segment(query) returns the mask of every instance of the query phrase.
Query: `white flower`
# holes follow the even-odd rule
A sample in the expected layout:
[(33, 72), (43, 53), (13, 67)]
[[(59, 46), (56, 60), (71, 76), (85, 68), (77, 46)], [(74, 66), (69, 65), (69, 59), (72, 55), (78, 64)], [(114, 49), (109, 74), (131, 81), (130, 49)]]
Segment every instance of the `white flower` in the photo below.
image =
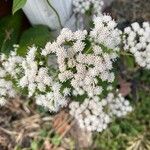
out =
[[(39, 105), (43, 106), (49, 110), (50, 111), (52, 111), (57, 112), (61, 107), (65, 107), (67, 105), (68, 101), (68, 100), (65, 96), (65, 95), (63, 96), (60, 92), (61, 85), (57, 82), (53, 82), (51, 86), (51, 89), (52, 91), (44, 95), (42, 94), (36, 95), (36, 103)], [(69, 89), (65, 89), (66, 92), (67, 90), (67, 96), (69, 93)]]
[(0, 106), (4, 106), (6, 103), (7, 102), (5, 98), (3, 97), (1, 97), (0, 100)]
[[(71, 102), (69, 106), (70, 110), (70, 114), (76, 119), (79, 124), (80, 127), (88, 130), (93, 131), (101, 132), (106, 129), (108, 125), (112, 120), (115, 116), (118, 117), (125, 116), (127, 113), (132, 111), (132, 107), (130, 106), (129, 101), (125, 100), (120, 93), (116, 98), (113, 93), (109, 93), (107, 97), (106, 98), (101, 100), (99, 97), (95, 99), (98, 99), (96, 100), (92, 99), (88, 99), (81, 104), (80, 104), (77, 102)], [(106, 108), (108, 109), (105, 109)]]
[[(46, 92), (46, 87), (50, 86), (52, 83), (52, 79), (48, 72), (48, 68), (46, 67), (38, 67), (39, 64), (38, 63), (36, 59), (37, 48), (33, 46), (34, 47), (29, 48), (28, 52), (26, 56), (22, 62), (21, 66), (20, 66), (22, 71), (21, 73), (22, 77), (19, 80), (19, 86), (23, 88), (27, 87), (28, 91), (28, 96), (30, 97), (36, 94), (36, 90), (39, 90), (41, 92)], [(41, 52), (41, 56), (42, 58), (42, 54)]]
[(71, 91), (71, 89), (69, 88), (65, 88), (63, 91), (64, 96), (69, 96)]
[[(11, 81), (8, 81), (2, 78), (0, 78), (0, 84), (1, 82), (0, 87), (0, 94), (1, 104), (5, 104), (6, 100), (7, 97), (8, 98), (12, 98), (16, 96), (16, 93), (13, 87), (13, 85)], [(4, 98), (5, 96), (6, 98)]]
[[(70, 102), (70, 113), (78, 122), (81, 128), (85, 128), (90, 131), (96, 131), (100, 132), (107, 128), (108, 125), (114, 117), (120, 117), (125, 115), (132, 110), (132, 108), (127, 100), (120, 94), (111, 92), (115, 90), (112, 85), (115, 79), (115, 75), (113, 71), (113, 64), (118, 56), (120, 41), (120, 31), (116, 27), (115, 21), (108, 15), (104, 15), (100, 17), (95, 17), (94, 22), (94, 28), (89, 33), (86, 31), (79, 31), (73, 32), (66, 28), (63, 29), (57, 39), (53, 43), (48, 42), (45, 47), (45, 48), (40, 51), (35, 46), (29, 47), (26, 57), (20, 57), (16, 55), (16, 52), (12, 52), (9, 57), (3, 58), (0, 60), (2, 64), (0, 68), (0, 106), (5, 103), (6, 98), (14, 97), (16, 94), (13, 88), (13, 83), (17, 83), (22, 90), (27, 90), (28, 96), (36, 99), (36, 103), (52, 112), (57, 112), (63, 107), (68, 106), (69, 98), (75, 98), (75, 100), (81, 100), (78, 98), (82, 98), (83, 102), (74, 102), (74, 99)], [(146, 57), (149, 53), (136, 52), (135, 48), (142, 48), (147, 44), (144, 39), (148, 37), (147, 33), (144, 34), (143, 30), (138, 30), (139, 34), (144, 36), (139, 38), (140, 41), (132, 51), (134, 51), (138, 61), (141, 62), (141, 66), (146, 66), (149, 59), (142, 62), (141, 56)], [(52, 63), (50, 63), (48, 58), (51, 54), (55, 55), (58, 67), (55, 68)], [(133, 39), (137, 36), (133, 31), (132, 32), (128, 40), (134, 45)], [(138, 28), (137, 24), (132, 25), (136, 31)], [(147, 24), (143, 24), (144, 27), (147, 31), (148, 27)], [(92, 0), (93, 3), (97, 1)], [(150, 48), (149, 44), (148, 48)]]
[[(5, 71), (11, 75), (12, 77), (17, 78), (17, 74), (21, 72), (21, 70), (17, 69), (17, 66), (21, 64), (23, 60), (23, 58), (19, 56), (17, 56), (16, 52), (11, 52), (9, 57), (6, 59), (2, 58), (2, 65)], [(4, 57), (4, 56), (2, 53), (3, 57)]]
[(137, 22), (131, 24), (131, 27), (128, 27), (124, 29), (123, 44), (124, 42), (124, 50), (131, 52), (134, 56), (136, 61), (139, 66), (144, 67), (148, 69), (150, 69), (150, 58), (149, 60), (150, 52), (150, 24), (147, 22), (143, 22), (142, 28)]
[(28, 81), (27, 76), (24, 76), (20, 79), (19, 84), (20, 86), (24, 88), (28, 83)]
[[(72, 89), (73, 87), (73, 95), (81, 95), (85, 94), (89, 97), (100, 95), (104, 88), (98, 84), (98, 79), (96, 83), (95, 81), (98, 76), (99, 80), (108, 81), (108, 85), (112, 83), (115, 77), (113, 72), (110, 71), (113, 69), (113, 63), (116, 59), (118, 57), (117, 52), (118, 54), (118, 47), (120, 43), (120, 30), (116, 29), (116, 25), (115, 21), (113, 21), (111, 17), (107, 15), (103, 15), (105, 16), (95, 18), (94, 21), (95, 26), (87, 36), (87, 31), (83, 31), (77, 30), (79, 31), (73, 32), (67, 28), (63, 29), (58, 37), (55, 42), (47, 44), (44, 51), (47, 50), (47, 54), (55, 53), (57, 57), (58, 66), (60, 73), (58, 74), (58, 78), (62, 83), (69, 81)], [(91, 45), (88, 49), (85, 40), (89, 39)]]
[(85, 47), (85, 44), (83, 42), (79, 41), (78, 41), (76, 42), (75, 42), (73, 46), (73, 50), (76, 52), (81, 51), (82, 52)]
[(93, 5), (93, 11), (92, 9), (93, 12), (92, 13), (96, 15), (101, 15), (102, 13), (102, 8), (103, 4), (104, 4), (102, 0), (73, 0), (74, 12), (77, 13), (84, 14), (92, 8)]
[[(120, 38), (120, 34), (121, 30), (120, 32), (116, 27), (117, 24), (115, 22), (111, 17), (107, 15), (104, 15), (100, 17), (95, 17), (94, 20), (94, 24), (95, 26), (90, 33), (90, 36), (92, 40), (96, 43), (101, 44), (110, 49), (117, 50), (119, 45), (120, 45), (121, 40)], [(110, 23), (111, 21), (111, 25)]]

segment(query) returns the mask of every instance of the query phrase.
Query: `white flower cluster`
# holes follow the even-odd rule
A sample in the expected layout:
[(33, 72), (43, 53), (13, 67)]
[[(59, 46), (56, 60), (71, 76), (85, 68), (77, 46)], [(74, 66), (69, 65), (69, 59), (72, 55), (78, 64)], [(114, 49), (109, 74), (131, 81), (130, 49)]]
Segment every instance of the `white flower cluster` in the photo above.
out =
[(68, 100), (64, 95), (63, 97), (63, 93), (62, 95), (60, 91), (61, 87), (61, 84), (57, 82), (56, 82), (52, 84), (50, 88), (51, 88), (51, 91), (46, 93), (47, 94), (36, 95), (36, 101), (37, 105), (40, 105), (44, 107), (49, 109), (51, 111), (56, 112), (62, 107), (63, 107), (67, 106), (68, 102)]
[(22, 77), (19, 82), (19, 85), (23, 88), (27, 87), (28, 89), (29, 97), (33, 96), (34, 92), (35, 94), (36, 90), (39, 90), (40, 92), (44, 92), (46, 91), (46, 87), (51, 85), (52, 83), (52, 79), (48, 74), (48, 68), (44, 67), (38, 67), (39, 65), (36, 59), (36, 55), (37, 49), (36, 47), (31, 47), (33, 48), (30, 48), (26, 57), (23, 61), (21, 65), (22, 69)]
[(0, 104), (1, 106), (5, 105), (5, 102), (6, 104), (8, 98), (12, 98), (16, 96), (16, 93), (14, 89), (12, 81), (9, 79), (13, 76), (14, 77), (16, 77), (16, 73), (19, 71), (16, 69), (15, 70), (16, 65), (20, 63), (22, 61), (21, 57), (17, 56), (16, 57), (16, 52), (11, 52), (9, 57), (7, 59), (7, 56), (3, 54), (0, 57), (0, 64), (1, 62), (0, 67)]
[(11, 81), (7, 81), (7, 80), (2, 77), (4, 76), (1, 76), (3, 71), (4, 75), (5, 73), (4, 74), (5, 71), (0, 68), (1, 73), (0, 78), (0, 106), (6, 105), (5, 104), (8, 98), (12, 98), (15, 97), (16, 93), (14, 89), (13, 88), (13, 83)]
[(17, 74), (20, 74), (21, 71), (18, 66), (22, 63), (23, 59), (22, 57), (18, 56), (17, 57), (16, 51), (12, 51), (9, 56), (8, 59), (3, 53), (1, 58), (3, 59), (2, 64), (2, 65), (4, 69), (11, 77), (16, 78), (17, 78)]
[(112, 17), (108, 15), (104, 15), (100, 17), (95, 17), (94, 20), (94, 27), (90, 33), (90, 37), (92, 42), (93, 40), (96, 45), (100, 45), (100, 44), (106, 47), (105, 51), (108, 51), (110, 48), (112, 51), (112, 56), (111, 56), (114, 60), (116, 57), (116, 52), (120, 51), (119, 50), (119, 48), (121, 40), (120, 36), (121, 32), (117, 27), (117, 23), (111, 18)]
[[(1, 56), (0, 81), (1, 82), (0, 89), (0, 104), (3, 105), (6, 100), (6, 96), (11, 97), (15, 95), (12, 83), (21, 88), (28, 96), (36, 99), (36, 104), (42, 106), (51, 111), (59, 111), (61, 107), (67, 106), (69, 100), (76, 100), (80, 101), (83, 100), (82, 105), (78, 102), (71, 102), (70, 107), (71, 111), (70, 112), (78, 121), (81, 127), (84, 127), (91, 131), (98, 131), (100, 132), (105, 129), (114, 116), (120, 117), (125, 115), (132, 110), (128, 101), (123, 98), (121, 94), (115, 95), (110, 92), (114, 91), (113, 84), (115, 77), (113, 70), (113, 64), (116, 60), (119, 52), (120, 38), (120, 31), (116, 28), (116, 24), (109, 15), (104, 15), (100, 17), (95, 17), (94, 22), (95, 27), (88, 33), (86, 30), (73, 32), (66, 28), (62, 30), (56, 41), (47, 43), (44, 49), (39, 50), (34, 46), (29, 48), (26, 57), (21, 57), (16, 55), (16, 52), (12, 52), (8, 58), (3, 55)], [(55, 53), (58, 67), (51, 67), (52, 63), (48, 59), (50, 55)], [(52, 69), (57, 70), (53, 73)], [(94, 1), (91, 1), (94, 5)]]
[[(88, 98), (95, 96), (100, 95), (104, 89), (100, 83), (101, 82), (108, 82), (108, 85), (114, 81), (115, 76), (112, 71), (113, 67), (113, 62), (118, 57), (117, 52), (119, 51), (118, 47), (120, 43), (120, 32), (115, 28), (116, 26), (115, 22), (109, 16), (105, 15), (102, 18), (98, 17), (94, 19), (95, 28), (87, 36), (87, 31), (79, 31), (73, 32), (66, 28), (61, 31), (61, 33), (55, 42), (47, 44), (45, 48), (42, 52), (43, 55), (47, 55), (51, 53), (56, 53), (59, 70), (60, 72), (58, 76), (60, 81), (63, 83), (69, 80), (71, 85), (72, 93), (75, 96), (82, 95), (86, 94)], [(90, 46), (84, 41), (89, 39)]]
[(100, 101), (98, 97), (94, 97), (93, 99), (87, 99), (81, 104), (78, 102), (73, 102), (69, 105), (70, 109), (70, 114), (76, 119), (79, 124), (80, 128), (84, 128), (90, 131), (94, 131), (101, 132), (105, 129), (106, 129), (108, 125), (112, 120), (115, 116), (118, 117), (125, 116), (127, 113), (132, 111), (132, 107), (129, 105), (129, 101), (127, 100), (120, 94), (117, 96), (116, 97), (113, 93), (109, 93), (108, 96)]
[[(53, 53), (56, 54), (59, 71), (58, 77), (60, 82), (65, 86), (63, 93), (65, 95), (72, 96), (77, 99), (83, 97), (83, 103), (81, 104), (78, 102), (71, 102), (70, 107), (70, 114), (74, 116), (78, 121), (81, 127), (86, 128), (92, 131), (98, 131), (100, 132), (105, 129), (114, 116), (120, 117), (125, 115), (132, 110), (130, 106), (128, 101), (123, 98), (121, 94), (119, 94), (116, 96), (111, 93), (107, 95), (103, 96), (103, 91), (112, 91), (112, 86), (111, 86), (114, 81), (115, 77), (113, 70), (113, 63), (116, 59), (118, 57), (119, 47), (121, 41), (120, 36), (120, 31), (116, 27), (116, 23), (112, 20), (110, 16), (104, 15), (105, 16), (95, 18), (94, 23), (95, 27), (88, 34), (86, 30), (73, 32), (67, 28), (63, 29), (58, 37), (55, 42), (51, 43), (49, 42), (42, 51), (42, 55), (47, 56)], [(47, 101), (48, 100), (44, 100), (46, 105), (44, 106), (48, 106)], [(105, 97), (103, 99), (99, 97)]]
[(144, 22), (142, 25), (142, 28), (139, 24), (139, 23), (136, 22), (132, 24), (131, 23), (131, 27), (128, 27), (124, 29), (124, 37), (123, 35), (124, 48), (125, 50), (129, 50), (134, 56), (136, 61), (139, 66), (144, 67), (148, 69), (150, 69), (150, 24), (148, 22)]
[(74, 12), (76, 13), (85, 14), (86, 12), (91, 10), (93, 14), (97, 15), (101, 15), (102, 13), (102, 8), (104, 4), (105, 3), (101, 0), (73, 0)]
[[(21, 90), (26, 89), (28, 93), (29, 98), (30, 97), (32, 96), (36, 98), (36, 103), (43, 106), (47, 108), (51, 111), (58, 111), (59, 108), (62, 107), (66, 106), (68, 101), (67, 98), (65, 98), (66, 94), (64, 94), (65, 96), (63, 96), (60, 92), (61, 86), (62, 85), (57, 82), (55, 82), (49, 72), (48, 66), (43, 67), (43, 63), (39, 60), (43, 57), (39, 55), (41, 54), (37, 49), (35, 46), (29, 48), (26, 57), (17, 56), (16, 52), (15, 51), (11, 52), (9, 57), (6, 57), (6, 55), (2, 54), (0, 58), (1, 65), (0, 70), (0, 83), (1, 81), (0, 90), (0, 105), (4, 105), (6, 103), (6, 99), (10, 97), (14, 97), (16, 94), (15, 90), (13, 88), (13, 84), (11, 80), (13, 80), (16, 84), (17, 88), (21, 87)], [(17, 47), (14, 48), (17, 50)], [(64, 92), (67, 93), (67, 90)], [(37, 54), (38, 52), (38, 56), (37, 58)]]
[[(49, 109), (49, 111), (57, 111), (62, 107), (66, 106), (68, 101), (61, 93), (60, 91), (61, 87), (61, 83), (60, 85), (59, 82), (55, 82), (53, 79), (53, 78), (49, 72), (48, 66), (40, 66), (44, 64), (40, 62), (39, 62), (37, 58), (37, 54), (38, 53), (37, 48), (33, 46), (34, 47), (29, 48), (29, 50), (26, 56), (22, 62), (21, 66), (22, 70), (22, 76), (19, 80), (19, 86), (21, 86), (23, 88), (27, 88), (28, 90), (28, 97), (35, 96), (36, 102), (37, 104)], [(42, 59), (41, 53), (40, 52), (38, 57), (41, 57)]]

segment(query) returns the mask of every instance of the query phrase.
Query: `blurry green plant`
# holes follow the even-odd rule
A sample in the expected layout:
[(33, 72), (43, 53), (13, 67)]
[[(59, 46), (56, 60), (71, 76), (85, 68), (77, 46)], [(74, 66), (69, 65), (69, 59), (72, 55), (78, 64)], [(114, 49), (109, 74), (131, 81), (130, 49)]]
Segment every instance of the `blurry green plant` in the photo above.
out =
[(13, 44), (16, 44), (20, 35), (21, 31), (22, 14), (21, 12), (17, 12), (15, 15), (7, 16), (1, 19), (0, 22), (0, 52), (3, 53), (4, 53), (8, 54), (13, 48)]
[(54, 136), (51, 140), (53, 145), (54, 144), (55, 146), (59, 146), (61, 142), (61, 137), (57, 134), (55, 135)]
[(53, 37), (48, 27), (47, 27), (43, 25), (35, 25), (37, 26), (30, 27), (28, 30), (24, 31), (20, 38), (19, 42), (19, 46), (18, 53), (21, 55), (25, 55), (27, 51), (27, 47), (30, 46), (34, 45), (41, 48), (45, 46), (48, 41), (52, 41), (53, 39)]

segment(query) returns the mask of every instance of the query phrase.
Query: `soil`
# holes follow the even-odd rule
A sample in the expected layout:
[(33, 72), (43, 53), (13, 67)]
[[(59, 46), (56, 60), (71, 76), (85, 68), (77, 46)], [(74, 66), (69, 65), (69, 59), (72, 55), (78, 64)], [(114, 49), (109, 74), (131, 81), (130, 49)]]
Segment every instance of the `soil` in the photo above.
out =
[(112, 3), (111, 7), (110, 5), (110, 10), (109, 10), (113, 17), (115, 19), (120, 23), (120, 27), (123, 28), (127, 26), (133, 22), (138, 22), (140, 23), (144, 21), (150, 21), (150, 0), (114, 0)]

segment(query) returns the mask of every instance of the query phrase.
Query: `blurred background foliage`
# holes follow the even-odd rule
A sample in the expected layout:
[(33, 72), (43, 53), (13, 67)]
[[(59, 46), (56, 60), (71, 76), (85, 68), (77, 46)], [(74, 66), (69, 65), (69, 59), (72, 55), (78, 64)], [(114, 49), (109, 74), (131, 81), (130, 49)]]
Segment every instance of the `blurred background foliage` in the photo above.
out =
[(50, 30), (47, 26), (42, 25), (38, 25), (32, 26), (31, 25), (23, 13), (23, 11), (22, 10), (16, 11), (20, 8), (17, 4), (16, 8), (13, 8), (15, 10), (13, 11), (12, 11), (12, 7), (13, 3), (12, 0), (7, 1), (5, 0), (1, 0), (0, 3), (0, 52), (8, 54), (12, 49), (13, 51), (13, 45), (15, 44), (19, 44), (20, 48), (18, 53), (22, 55), (25, 54), (28, 46), (32, 46), (33, 44), (37, 46), (42, 48), (47, 42), (53, 40), (53, 37)]

